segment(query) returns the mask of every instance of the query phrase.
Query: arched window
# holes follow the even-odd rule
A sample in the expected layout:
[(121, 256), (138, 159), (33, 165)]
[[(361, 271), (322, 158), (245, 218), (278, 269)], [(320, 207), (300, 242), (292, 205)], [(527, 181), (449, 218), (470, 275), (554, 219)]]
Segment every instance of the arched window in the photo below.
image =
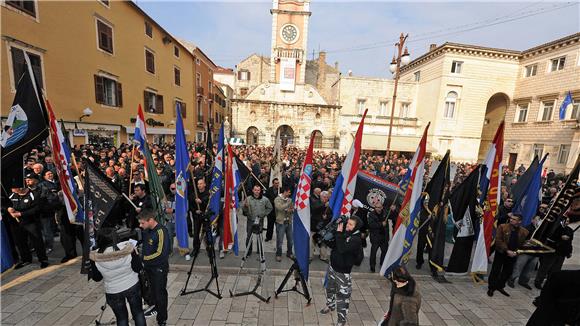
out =
[(321, 131), (317, 130), (314, 133), (314, 148), (322, 148), (322, 140), (323, 136)]
[(455, 115), (456, 106), (458, 94), (456, 92), (452, 91), (448, 93), (446, 98), (445, 101), (444, 118), (452, 119)]
[(254, 145), (258, 144), (258, 140), (259, 132), (257, 128), (255, 127), (249, 127), (247, 130), (246, 139), (246, 143), (249, 145)]

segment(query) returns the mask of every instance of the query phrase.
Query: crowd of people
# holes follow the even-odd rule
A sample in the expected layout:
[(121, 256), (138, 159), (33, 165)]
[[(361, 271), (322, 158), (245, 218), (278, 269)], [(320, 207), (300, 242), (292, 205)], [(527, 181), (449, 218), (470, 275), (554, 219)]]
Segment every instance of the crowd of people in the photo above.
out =
[[(36, 253), (41, 268), (48, 266), (48, 257), (54, 249), (54, 239), (57, 234), (64, 249), (63, 263), (77, 256), (77, 239), (83, 246), (83, 227), (70, 222), (65, 210), (50, 148), (44, 146), (28, 154), (24, 168), (25, 187), (12, 189), (3, 208), (12, 219), (6, 219), (17, 269), (32, 263), (32, 251)], [(165, 207), (169, 219), (153, 226), (149, 218), (153, 207), (143, 155), (131, 145), (123, 144), (119, 147), (103, 147), (97, 144), (75, 145), (73, 151), (77, 163), (71, 167), (77, 181), (82, 177), (85, 164), (92, 164), (99, 168), (116, 188), (127, 195), (133, 203), (121, 202), (104, 223), (104, 227), (125, 226), (129, 228), (144, 227), (155, 231), (150, 236), (154, 241), (152, 256), (158, 249), (165, 256), (173, 253), (173, 239), (175, 235), (174, 203), (176, 190), (175, 177), (175, 148), (173, 144), (152, 145), (151, 150), (153, 161), (168, 203)], [(252, 253), (253, 245), (248, 242), (252, 226), (257, 223), (266, 230), (265, 241), (276, 239), (276, 261), (282, 260), (284, 238), (286, 242), (286, 257), (293, 259), (292, 229), (293, 193), (298, 182), (305, 153), (303, 149), (288, 147), (283, 150), (281, 157), (282, 170), (280, 178), (271, 179), (271, 167), (276, 160), (272, 147), (254, 146), (236, 146), (233, 151), (247, 167), (251, 176), (244, 183), (241, 206), (243, 214), (247, 219), (247, 238), (248, 255)], [(498, 291), (506, 295), (505, 284), (514, 288), (516, 279), (520, 286), (531, 288), (528, 284), (539, 260), (540, 264), (534, 283), (538, 289), (548, 276), (562, 268), (563, 260), (571, 256), (573, 232), (566, 228), (555, 253), (540, 256), (530, 254), (516, 255), (517, 249), (531, 233), (564, 183), (564, 176), (546, 171), (543, 181), (541, 204), (534, 222), (526, 228), (520, 227), (521, 216), (511, 213), (513, 202), (511, 189), (526, 169), (521, 166), (513, 171), (504, 168), (497, 224), (496, 252), (489, 282), (489, 296)], [(311, 205), (311, 259), (318, 258), (329, 263), (330, 288), (324, 313), (338, 308), (339, 323), (345, 323), (350, 291), (350, 272), (354, 258), (345, 258), (341, 251), (347, 250), (342, 237), (337, 237), (335, 246), (330, 247), (318, 238), (331, 217), (329, 202), (335, 181), (340, 173), (343, 155), (315, 151), (313, 158)], [(185, 256), (188, 261), (201, 244), (202, 222), (210, 197), (209, 187), (216, 148), (208, 148), (202, 143), (188, 143), (192, 180), (188, 185), (189, 214), (187, 220), (189, 235), (192, 239), (193, 251)], [(379, 265), (383, 261), (398, 213), (399, 202), (377, 204), (368, 214), (360, 214), (337, 232), (359, 239), (361, 247), (370, 239), (371, 252), (368, 271), (375, 272), (378, 248), (381, 250)], [(120, 290), (129, 296), (135, 294), (135, 276), (140, 270), (131, 263), (134, 246), (126, 243), (109, 245), (104, 245), (92, 256), (97, 268), (96, 279), (104, 278), (107, 285), (106, 257), (115, 251), (128, 273), (123, 286), (106, 286), (107, 291), (111, 289)], [(360, 169), (397, 185), (406, 173), (411, 157), (403, 154), (379, 155), (363, 153), (358, 163)], [(414, 282), (406, 270), (399, 270), (394, 282), (393, 295), (400, 294), (418, 302), (417, 311), (421, 301)], [(451, 189), (462, 182), (478, 164), (453, 163)], [(158, 285), (166, 283), (168, 265), (164, 262), (145, 268)], [(166, 293), (158, 287), (156, 294), (165, 301), (157, 304), (158, 319), (161, 325), (166, 320)], [(141, 324), (141, 311), (129, 301), (136, 324)], [(437, 157), (426, 159), (425, 185), (429, 180), (430, 168)], [(107, 294), (107, 301), (120, 308), (119, 296)], [(220, 259), (227, 255), (227, 249), (219, 244)], [(120, 321), (126, 319), (127, 311), (118, 308)], [(354, 201), (354, 211), (361, 207)]]

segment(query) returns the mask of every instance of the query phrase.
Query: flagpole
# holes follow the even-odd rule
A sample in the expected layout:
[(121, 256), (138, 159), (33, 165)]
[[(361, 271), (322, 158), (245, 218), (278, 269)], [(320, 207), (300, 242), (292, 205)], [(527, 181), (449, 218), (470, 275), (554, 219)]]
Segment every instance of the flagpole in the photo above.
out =
[(129, 183), (128, 193), (129, 195), (131, 194), (131, 190), (133, 174), (132, 165), (134, 160), (135, 150), (136, 147), (134, 143), (133, 146), (130, 163), (129, 170), (130, 170)]

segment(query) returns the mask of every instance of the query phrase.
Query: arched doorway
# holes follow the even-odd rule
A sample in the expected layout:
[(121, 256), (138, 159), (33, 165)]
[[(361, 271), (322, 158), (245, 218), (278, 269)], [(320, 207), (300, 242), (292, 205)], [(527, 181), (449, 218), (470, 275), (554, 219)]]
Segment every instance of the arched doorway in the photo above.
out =
[(479, 161), (485, 159), (489, 146), (492, 142), (498, 127), (505, 117), (506, 112), (509, 105), (509, 97), (503, 93), (496, 93), (487, 101), (486, 112), (483, 125), (479, 150), (478, 157)]
[(279, 132), (280, 135), (281, 143), (282, 146), (294, 145), (294, 132), (292, 128), (290, 126), (286, 125), (281, 125), (276, 132), (276, 136)]
[(322, 148), (322, 140), (323, 136), (321, 131), (319, 130), (315, 130), (314, 133), (314, 142), (313, 144), (314, 148)]
[(258, 144), (259, 134), (259, 130), (255, 127), (252, 126), (247, 129), (246, 138), (246, 144), (250, 145), (254, 145)]

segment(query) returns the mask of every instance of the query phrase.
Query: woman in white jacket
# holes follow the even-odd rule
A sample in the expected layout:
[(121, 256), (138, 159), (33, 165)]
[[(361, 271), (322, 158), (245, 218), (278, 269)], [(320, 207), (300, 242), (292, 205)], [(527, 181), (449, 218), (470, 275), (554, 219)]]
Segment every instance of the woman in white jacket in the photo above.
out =
[(141, 292), (138, 274), (142, 267), (142, 263), (139, 256), (136, 251), (134, 245), (129, 241), (117, 243), (116, 238), (116, 233), (114, 229), (101, 229), (97, 239), (98, 250), (90, 252), (91, 266), (90, 277), (97, 282), (104, 279), (104, 283), (107, 303), (111, 308), (115, 314), (117, 325), (129, 325), (129, 320), (126, 302), (128, 302), (130, 307), (134, 322), (136, 326), (146, 326), (146, 323), (142, 307)]

